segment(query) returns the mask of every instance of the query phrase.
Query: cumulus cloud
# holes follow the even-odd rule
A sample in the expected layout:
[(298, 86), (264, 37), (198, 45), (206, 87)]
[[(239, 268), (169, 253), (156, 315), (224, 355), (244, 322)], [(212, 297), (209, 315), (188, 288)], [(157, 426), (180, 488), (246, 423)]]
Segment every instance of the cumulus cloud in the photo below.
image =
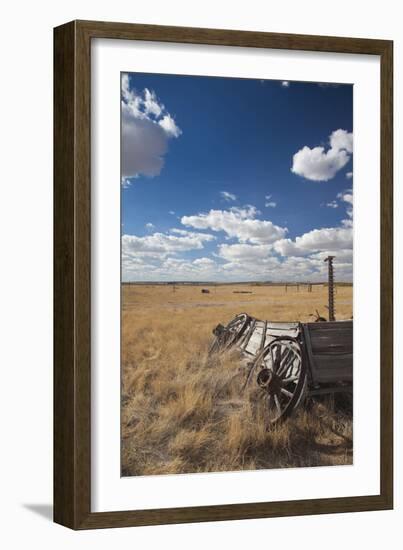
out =
[(148, 230), (152, 230), (156, 228), (155, 227), (153, 223), (149, 222), (148, 223), (147, 222), (145, 226)]
[(207, 269), (211, 268), (217, 264), (210, 258), (206, 257), (202, 257), (197, 259), (193, 261), (193, 266), (195, 266), (202, 269)]
[(218, 256), (221, 258), (231, 262), (238, 261), (247, 261), (251, 260), (254, 261), (268, 258), (272, 249), (272, 245), (261, 245), (239, 244), (234, 244), (230, 245), (226, 244), (221, 244), (218, 248)]
[(143, 257), (163, 257), (172, 254), (193, 250), (202, 249), (205, 243), (215, 240), (214, 235), (186, 231), (176, 230), (176, 234), (166, 233), (156, 233), (142, 237), (126, 234), (122, 236), (122, 255), (135, 255), (136, 258)]
[(314, 253), (320, 251), (326, 251), (330, 250), (335, 251), (339, 250), (352, 249), (353, 239), (352, 229), (348, 227), (337, 227), (333, 228), (329, 228), (315, 229), (300, 236), (296, 237), (295, 241), (288, 239), (283, 239), (274, 243), (274, 249), (283, 256), (302, 256)]
[(351, 172), (347, 172), (346, 174), (346, 178), (348, 179), (352, 179), (353, 175), (353, 172), (349, 171)]
[(346, 150), (349, 154), (353, 152), (353, 134), (346, 131), (347, 130), (339, 129), (332, 133), (329, 140), (331, 148), (338, 151)]
[(158, 123), (169, 137), (176, 137), (176, 138), (180, 136), (182, 132), (178, 126), (176, 125), (175, 120), (171, 117), (172, 116), (168, 113), (164, 115), (162, 119), (158, 121)]
[(226, 191), (221, 191), (220, 194), (222, 198), (223, 199), (227, 202), (231, 202), (236, 200), (237, 198), (238, 197), (234, 194)]
[(346, 213), (348, 217), (341, 222), (343, 227), (349, 228), (353, 228), (353, 196), (352, 189), (347, 189), (347, 190), (338, 194), (336, 197), (347, 204), (347, 208)]
[(222, 231), (230, 238), (237, 238), (241, 243), (248, 242), (255, 244), (268, 244), (284, 237), (287, 233), (287, 229), (274, 225), (271, 221), (255, 219), (259, 212), (255, 207), (250, 205), (242, 208), (232, 208), (229, 210), (211, 210), (207, 213), (201, 213), (197, 215), (189, 216), (183, 216), (180, 221), (183, 225), (199, 229), (209, 229), (217, 232)]
[(195, 259), (187, 257), (173, 256), (171, 251), (167, 255), (153, 252), (140, 256), (136, 253), (125, 253), (127, 246), (122, 257), (122, 272), (123, 280), (127, 280), (194, 281), (220, 280), (225, 281), (252, 281), (261, 280), (282, 282), (287, 281), (325, 281), (327, 274), (327, 267), (323, 260), (329, 254), (337, 256), (336, 263), (337, 277), (339, 281), (352, 279), (352, 249), (329, 249), (307, 254), (306, 249), (302, 256), (289, 256), (282, 258), (273, 254), (273, 247), (269, 245), (235, 244), (221, 244), (218, 248), (218, 252), (215, 256), (216, 260), (206, 256)]
[(353, 134), (341, 129), (333, 131), (329, 138), (330, 147), (326, 152), (324, 147), (320, 146), (312, 148), (305, 146), (294, 154), (291, 171), (296, 174), (313, 181), (327, 181), (333, 178), (339, 170), (341, 170), (350, 160), (353, 149)]
[(281, 84), (282, 87), (287, 87), (287, 89), (290, 85), (290, 82), (288, 81), (282, 81)]
[(330, 255), (335, 257), (336, 255), (337, 263), (351, 263), (353, 260), (353, 249), (340, 249), (338, 250), (327, 250), (312, 254), (310, 256), (311, 259), (317, 259), (323, 261)]
[(179, 137), (182, 132), (163, 104), (159, 102), (155, 92), (146, 88), (140, 93), (130, 87), (130, 79), (128, 74), (122, 74), (121, 89), (122, 100), (121, 104), (122, 116), (121, 130), (122, 134), (122, 155), (121, 159), (122, 173), (122, 183), (127, 186), (130, 179), (142, 175), (153, 177), (159, 174), (164, 164), (164, 156), (167, 152), (169, 139)]

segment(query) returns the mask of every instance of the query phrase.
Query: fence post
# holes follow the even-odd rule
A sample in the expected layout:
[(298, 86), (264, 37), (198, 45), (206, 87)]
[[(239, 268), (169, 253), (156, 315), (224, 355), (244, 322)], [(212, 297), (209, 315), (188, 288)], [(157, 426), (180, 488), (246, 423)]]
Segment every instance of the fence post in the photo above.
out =
[(335, 321), (334, 297), (334, 279), (333, 260), (336, 256), (329, 256), (323, 261), (328, 262), (328, 303), (329, 317), (329, 321)]

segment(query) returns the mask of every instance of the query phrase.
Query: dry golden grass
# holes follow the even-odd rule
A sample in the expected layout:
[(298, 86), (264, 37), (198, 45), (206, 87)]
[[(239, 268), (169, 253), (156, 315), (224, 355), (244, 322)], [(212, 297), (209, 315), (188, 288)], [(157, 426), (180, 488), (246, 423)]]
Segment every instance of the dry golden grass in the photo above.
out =
[[(199, 286), (177, 286), (175, 293), (169, 285), (122, 285), (122, 475), (144, 475), (346, 464), (352, 464), (352, 423), (351, 404), (346, 397), (311, 399), (292, 417), (279, 425), (269, 427), (254, 395), (254, 387), (242, 395), (241, 388), (245, 379), (236, 352), (210, 359), (207, 353), (212, 337), (211, 331), (219, 323), (225, 324), (240, 312), (271, 321), (310, 320), (309, 315), (317, 309), (326, 317), (327, 288), (315, 286), (310, 294), (304, 289), (289, 288), (286, 294), (284, 287), (241, 285), (224, 285), (210, 288), (210, 294), (202, 294)], [(336, 297), (336, 319), (349, 318), (352, 314), (352, 287), (338, 287)], [(234, 290), (248, 290), (253, 294), (234, 294)]]

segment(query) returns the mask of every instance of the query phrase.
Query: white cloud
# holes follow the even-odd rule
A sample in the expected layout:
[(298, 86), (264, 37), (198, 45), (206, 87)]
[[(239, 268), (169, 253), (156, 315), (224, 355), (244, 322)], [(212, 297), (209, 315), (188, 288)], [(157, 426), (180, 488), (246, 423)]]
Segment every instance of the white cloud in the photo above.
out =
[(282, 87), (288, 87), (290, 86), (290, 82), (288, 81), (282, 81), (281, 84)]
[(139, 93), (130, 88), (130, 79), (128, 74), (123, 74), (121, 82), (122, 100), (121, 104), (122, 114), (122, 183), (127, 187), (129, 179), (136, 177), (141, 174), (149, 177), (153, 177), (159, 174), (164, 163), (164, 156), (167, 151), (169, 138), (179, 137), (181, 131), (173, 118), (166, 110), (164, 105), (159, 102), (155, 92), (145, 88), (143, 92)]
[(326, 204), (327, 207), (334, 208), (332, 209), (338, 208), (339, 205), (338, 204), (336, 200), (334, 200)]
[(181, 221), (182, 225), (193, 227), (197, 229), (209, 229), (215, 231), (222, 231), (226, 233), (229, 238), (237, 238), (241, 243), (248, 242), (255, 244), (268, 244), (284, 237), (288, 229), (274, 225), (271, 221), (254, 219), (259, 211), (253, 206), (247, 206), (242, 208), (232, 208), (229, 210), (211, 210), (207, 213), (201, 213), (197, 215), (189, 216), (182, 216)]
[(149, 222), (148, 223), (147, 222), (145, 226), (148, 230), (152, 230), (156, 228), (155, 227), (153, 223)]
[(216, 239), (213, 235), (185, 231), (181, 232), (178, 230), (176, 235), (165, 233), (156, 233), (142, 237), (126, 234), (122, 236), (122, 255), (134, 255), (136, 258), (141, 257), (155, 257), (160, 258), (172, 254), (193, 250), (202, 249), (205, 243)]
[(159, 104), (156, 95), (154, 91), (151, 91), (146, 88), (144, 90), (144, 98), (143, 102), (144, 106), (144, 110), (146, 115), (150, 114), (156, 117), (160, 116), (165, 106)]
[(272, 255), (272, 248), (267, 245), (259, 245), (241, 244), (227, 245), (220, 245), (216, 261), (208, 257), (193, 259), (157, 254), (150, 256), (142, 257), (132, 254), (123, 254), (122, 259), (123, 280), (151, 280), (170, 281), (174, 280), (201, 281), (251, 281), (262, 280), (282, 282), (287, 281), (305, 281), (316, 282), (325, 281), (327, 276), (327, 266), (323, 260), (327, 255), (336, 255), (335, 267), (337, 280), (352, 280), (352, 249), (342, 249), (336, 250), (328, 249), (304, 256), (290, 256), (281, 259)]
[(294, 154), (291, 171), (296, 174), (313, 181), (327, 181), (333, 178), (339, 170), (343, 168), (350, 160), (353, 149), (353, 134), (341, 129), (333, 131), (329, 138), (330, 147), (326, 152), (324, 147), (320, 146), (312, 148), (305, 146)]
[(275, 242), (273, 246), (274, 250), (282, 256), (284, 257), (291, 256), (302, 256), (307, 255), (307, 251), (300, 249), (295, 242), (288, 238), (286, 239), (281, 239)]
[(172, 215), (175, 215), (175, 211), (171, 210), (168, 212), (168, 213)]
[(346, 150), (349, 154), (353, 152), (353, 134), (346, 131), (342, 129), (338, 129), (331, 134), (330, 139), (330, 143), (331, 149), (338, 151)]
[(164, 130), (169, 137), (176, 137), (176, 138), (180, 136), (182, 132), (178, 126), (176, 125), (175, 121), (168, 112), (167, 114), (163, 116), (163, 117), (158, 123)]
[(342, 226), (348, 228), (352, 228), (353, 226), (353, 196), (352, 189), (349, 189), (339, 194), (338, 193), (337, 198), (348, 204), (347, 208), (346, 213), (348, 217), (347, 218), (342, 220)]
[(202, 257), (197, 259), (193, 261), (193, 265), (199, 268), (204, 269), (208, 269), (216, 265), (216, 263), (210, 258), (206, 257)]
[(221, 244), (218, 248), (218, 256), (221, 258), (231, 262), (238, 261), (256, 260), (268, 258), (272, 249), (272, 245), (261, 245), (239, 244), (227, 245), (229, 244)]
[(283, 256), (302, 256), (311, 254), (315, 252), (331, 250), (334, 251), (341, 250), (352, 249), (353, 239), (353, 233), (351, 228), (347, 227), (339, 227), (335, 228), (329, 228), (315, 229), (300, 236), (296, 237), (295, 241), (288, 239), (283, 239), (274, 243), (274, 249)]
[(349, 171), (351, 172), (347, 172), (346, 174), (346, 178), (348, 179), (352, 179), (353, 177), (353, 172)]
[(273, 208), (277, 206), (277, 203), (275, 201), (271, 201), (272, 195), (266, 195), (265, 197), (266, 201), (265, 203), (265, 207), (271, 207)]
[(309, 256), (312, 259), (318, 259), (322, 261), (329, 256), (336, 256), (337, 263), (341, 262), (346, 263), (352, 263), (353, 259), (353, 249), (340, 249), (338, 250), (327, 250), (316, 253)]
[(352, 190), (350, 189), (338, 194), (337, 197), (338, 198), (345, 202), (346, 202), (351, 205), (353, 204), (353, 197)]
[(228, 202), (235, 201), (237, 198), (238, 197), (234, 194), (226, 191), (221, 191), (220, 194), (223, 199)]
[(341, 228), (323, 228), (321, 229), (315, 229), (296, 238), (296, 243), (298, 247), (308, 250), (325, 250), (329, 249), (333, 250), (348, 249), (352, 248), (353, 238), (353, 234), (351, 229)]

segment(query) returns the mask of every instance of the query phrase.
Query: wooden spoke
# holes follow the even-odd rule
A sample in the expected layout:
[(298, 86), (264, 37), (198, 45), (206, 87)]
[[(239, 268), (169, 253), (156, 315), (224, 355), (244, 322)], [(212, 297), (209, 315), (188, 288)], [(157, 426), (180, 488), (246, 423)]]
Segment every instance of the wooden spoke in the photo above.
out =
[(267, 405), (269, 412), (270, 410), (272, 401), (271, 399), (271, 395), (269, 392), (267, 399)]
[(290, 376), (292, 377), (284, 378), (283, 379), (283, 383), (287, 384), (290, 383), (295, 383), (299, 380), (299, 376)]
[(285, 354), (283, 360), (282, 358), (282, 363), (281, 367), (278, 372), (279, 376), (280, 375), (284, 372), (285, 372), (289, 365), (294, 361), (295, 357), (295, 352), (292, 348), (288, 348), (287, 350), (287, 354)]
[(276, 345), (275, 347), (276, 351), (275, 356), (275, 360), (273, 366), (273, 372), (276, 374), (281, 364), (281, 347), (280, 345)]
[(282, 393), (290, 398), (294, 397), (293, 396), (293, 393), (292, 393), (284, 388), (281, 388), (281, 393)]
[(279, 399), (277, 395), (278, 394), (274, 394), (274, 399), (277, 410), (279, 414), (280, 417), (282, 412), (281, 410), (281, 407)]
[(273, 347), (270, 347), (270, 353), (272, 366), (272, 370), (274, 371), (274, 367), (275, 363), (274, 356)]

